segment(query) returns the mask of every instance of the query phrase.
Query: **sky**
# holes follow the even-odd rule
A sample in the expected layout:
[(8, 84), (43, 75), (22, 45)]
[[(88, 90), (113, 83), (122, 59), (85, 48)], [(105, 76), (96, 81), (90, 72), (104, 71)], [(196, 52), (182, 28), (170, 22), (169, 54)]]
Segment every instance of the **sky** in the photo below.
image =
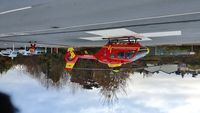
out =
[(59, 89), (51, 88), (47, 89), (38, 81), (23, 71), (15, 68), (14, 68), (5, 73), (0, 76), (0, 91), (9, 94), (15, 106), (20, 109), (20, 113), (200, 113), (200, 106), (199, 108), (200, 101), (200, 78), (193, 78), (189, 75), (182, 79), (181, 77), (174, 74), (166, 74), (161, 72), (150, 77), (144, 78), (138, 73), (131, 74), (129, 79), (127, 81), (126, 89), (125, 87), (126, 92), (117, 92), (118, 100), (110, 105), (104, 104), (102, 100), (102, 96), (99, 89), (95, 89), (91, 90), (82, 89), (76, 84), (68, 83), (63, 87)]

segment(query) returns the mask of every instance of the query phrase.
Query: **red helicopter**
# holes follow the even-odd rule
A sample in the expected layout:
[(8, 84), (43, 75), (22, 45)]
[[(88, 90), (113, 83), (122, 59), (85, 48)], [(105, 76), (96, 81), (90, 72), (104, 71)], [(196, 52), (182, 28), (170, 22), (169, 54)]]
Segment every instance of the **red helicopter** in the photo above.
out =
[(64, 57), (66, 61), (66, 65), (65, 70), (72, 70), (75, 64), (79, 58), (86, 59), (95, 59), (102, 63), (106, 64), (111, 68), (119, 67), (123, 64), (126, 64), (137, 60), (145, 56), (149, 53), (149, 49), (147, 47), (143, 47), (137, 40), (140, 40), (140, 38), (133, 37), (127, 36), (123, 36), (125, 37), (104, 38), (103, 39), (108, 39), (108, 43), (101, 48), (97, 53), (89, 55), (90, 54), (77, 54), (74, 48), (68, 48), (66, 53)]

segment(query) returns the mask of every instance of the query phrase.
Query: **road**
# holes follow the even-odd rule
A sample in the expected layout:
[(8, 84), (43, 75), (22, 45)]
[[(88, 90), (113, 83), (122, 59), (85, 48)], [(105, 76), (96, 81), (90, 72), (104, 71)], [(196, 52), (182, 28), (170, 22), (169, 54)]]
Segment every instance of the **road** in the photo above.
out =
[(178, 45), (185, 44), (199, 44), (200, 42), (199, 34), (200, 26), (200, 1), (198, 0), (125, 0), (83, 0), (33, 0), (16, 0), (12, 2), (5, 0), (0, 0), (0, 48), (9, 47), (14, 42), (16, 46), (21, 46), (26, 44), (30, 41), (36, 41), (43, 46), (47, 45), (50, 46), (98, 46), (103, 45), (107, 41), (93, 41), (80, 39), (83, 37), (97, 36), (85, 32), (100, 29), (109, 29), (124, 28), (139, 33), (159, 32), (166, 31), (181, 31), (183, 35), (177, 36), (153, 37), (151, 41), (142, 41), (141, 43), (145, 45), (155, 45), (178, 44)]

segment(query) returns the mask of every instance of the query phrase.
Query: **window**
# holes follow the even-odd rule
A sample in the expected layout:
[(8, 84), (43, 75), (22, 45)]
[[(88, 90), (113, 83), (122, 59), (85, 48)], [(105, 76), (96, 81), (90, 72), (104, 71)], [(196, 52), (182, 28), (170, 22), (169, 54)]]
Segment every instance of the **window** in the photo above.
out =
[(130, 51), (125, 53), (126, 58), (128, 58), (129, 59), (133, 57), (134, 53), (133, 51)]
[(119, 52), (118, 54), (118, 58), (125, 58), (124, 52)]
[(115, 56), (113, 52), (110, 56), (110, 58), (115, 58)]

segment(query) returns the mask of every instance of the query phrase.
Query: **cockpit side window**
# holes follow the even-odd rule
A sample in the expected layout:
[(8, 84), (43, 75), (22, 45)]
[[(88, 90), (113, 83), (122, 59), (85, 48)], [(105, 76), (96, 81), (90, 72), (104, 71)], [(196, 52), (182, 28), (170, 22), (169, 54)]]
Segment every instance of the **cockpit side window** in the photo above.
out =
[(119, 52), (118, 54), (118, 58), (125, 58), (125, 56), (124, 52)]
[(129, 51), (125, 53), (126, 58), (131, 59), (133, 57), (134, 53), (134, 51)]
[(113, 52), (110, 56), (110, 58), (115, 58), (115, 54)]
[(110, 58), (114, 58), (127, 59), (131, 59), (134, 55), (134, 51), (129, 51), (127, 52), (119, 52), (116, 54), (112, 53), (110, 56)]

